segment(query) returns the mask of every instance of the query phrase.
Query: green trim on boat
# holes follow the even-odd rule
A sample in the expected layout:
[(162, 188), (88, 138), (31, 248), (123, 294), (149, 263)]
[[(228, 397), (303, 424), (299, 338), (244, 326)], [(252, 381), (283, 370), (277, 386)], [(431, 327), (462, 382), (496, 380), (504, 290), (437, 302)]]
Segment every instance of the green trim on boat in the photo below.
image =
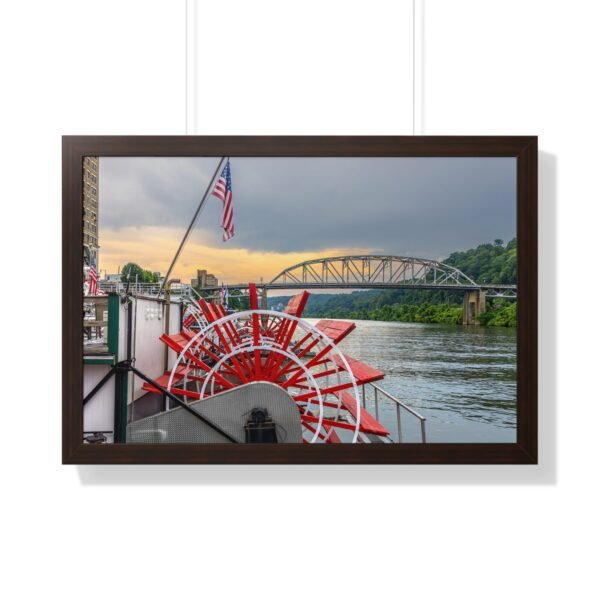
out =
[(83, 363), (85, 365), (112, 365), (116, 364), (116, 357), (113, 355), (109, 356), (100, 356), (96, 357), (90, 356), (84, 356)]
[(126, 443), (127, 413), (128, 372), (117, 367), (115, 375), (115, 405), (114, 414), (114, 443)]
[(120, 299), (118, 294), (110, 293), (108, 300), (108, 334), (107, 338), (108, 344), (108, 349), (109, 353), (115, 356), (118, 356), (119, 335), (119, 311)]

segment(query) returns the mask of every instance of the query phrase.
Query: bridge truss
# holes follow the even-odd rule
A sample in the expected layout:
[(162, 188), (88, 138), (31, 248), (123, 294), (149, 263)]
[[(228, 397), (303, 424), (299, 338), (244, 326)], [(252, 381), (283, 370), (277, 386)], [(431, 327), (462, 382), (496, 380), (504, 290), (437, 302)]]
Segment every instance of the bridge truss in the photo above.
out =
[(270, 282), (268, 286), (287, 284), (329, 286), (344, 286), (353, 287), (357, 285), (363, 286), (369, 284), (414, 287), (430, 286), (442, 288), (448, 287), (473, 289), (479, 287), (474, 281), (456, 268), (436, 261), (409, 257), (362, 255), (311, 260), (297, 264), (281, 272)]
[[(516, 285), (479, 284), (455, 267), (434, 260), (386, 255), (356, 255), (311, 260), (296, 264), (282, 271), (268, 283), (257, 285), (265, 290), (288, 289), (378, 289), (420, 289), (458, 291), (482, 291), (490, 298), (516, 298)], [(246, 290), (249, 284), (228, 285), (229, 290), (235, 289)], [(218, 292), (219, 287), (203, 289)]]

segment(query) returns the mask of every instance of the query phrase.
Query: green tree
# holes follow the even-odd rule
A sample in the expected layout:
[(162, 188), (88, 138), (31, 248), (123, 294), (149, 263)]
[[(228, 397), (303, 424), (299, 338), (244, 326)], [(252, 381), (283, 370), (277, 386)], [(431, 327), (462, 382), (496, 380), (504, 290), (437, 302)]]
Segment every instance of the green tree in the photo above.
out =
[(128, 279), (132, 283), (136, 283), (136, 277), (138, 283), (158, 283), (158, 277), (153, 272), (144, 269), (136, 263), (130, 262), (123, 267), (121, 274), (121, 281), (125, 283)]
[(460, 252), (455, 252), (442, 262), (454, 266), (479, 283), (516, 284), (516, 270), (517, 256), (516, 239), (511, 240), (504, 247), (502, 239), (496, 239), (493, 244), (482, 244), (476, 248)]
[(143, 281), (146, 283), (158, 283), (158, 277), (155, 273), (148, 270), (144, 270), (143, 273)]

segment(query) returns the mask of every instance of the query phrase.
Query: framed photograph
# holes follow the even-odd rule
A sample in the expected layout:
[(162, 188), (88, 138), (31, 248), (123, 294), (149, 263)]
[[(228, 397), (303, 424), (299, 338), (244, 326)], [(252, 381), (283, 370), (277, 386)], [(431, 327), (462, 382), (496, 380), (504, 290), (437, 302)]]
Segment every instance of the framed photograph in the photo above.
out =
[(117, 463), (537, 463), (537, 137), (123, 137), (65, 136), (63, 144), (63, 464)]

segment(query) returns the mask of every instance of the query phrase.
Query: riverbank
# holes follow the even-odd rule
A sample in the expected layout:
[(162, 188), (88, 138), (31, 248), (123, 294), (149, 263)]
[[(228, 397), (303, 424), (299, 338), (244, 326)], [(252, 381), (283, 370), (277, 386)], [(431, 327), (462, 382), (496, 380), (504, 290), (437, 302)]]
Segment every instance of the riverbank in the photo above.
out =
[[(447, 324), (463, 324), (463, 307), (444, 304), (424, 304), (397, 304), (380, 306), (376, 308), (351, 309), (340, 307), (325, 311), (317, 310), (305, 316), (313, 318), (326, 318), (349, 319), (394, 322)], [(480, 325), (491, 327), (516, 327), (516, 302), (512, 302), (495, 306), (490, 306), (487, 311), (479, 316)]]

